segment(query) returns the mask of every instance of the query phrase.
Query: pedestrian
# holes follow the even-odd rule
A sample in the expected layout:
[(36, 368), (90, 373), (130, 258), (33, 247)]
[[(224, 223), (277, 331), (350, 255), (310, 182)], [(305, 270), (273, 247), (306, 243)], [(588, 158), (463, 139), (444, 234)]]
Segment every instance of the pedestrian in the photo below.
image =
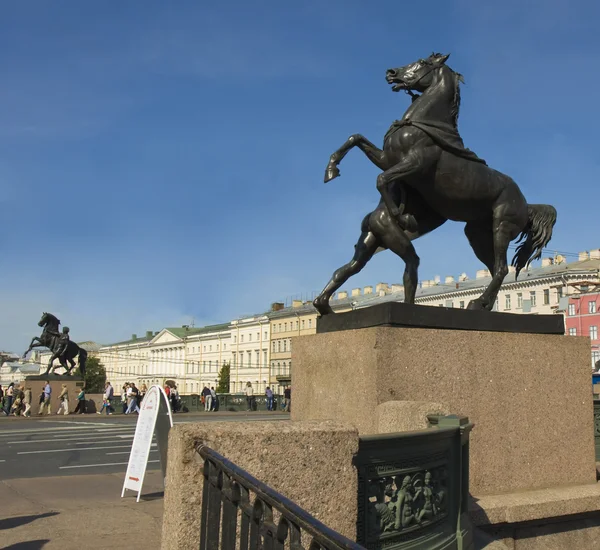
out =
[(14, 382), (11, 382), (6, 390), (4, 398), (4, 407), (3, 411), (7, 417), (10, 415), (14, 399)]
[(146, 384), (142, 384), (142, 385), (139, 391), (139, 405), (141, 405), (146, 394), (148, 390)]
[(217, 396), (214, 387), (210, 387), (211, 401), (211, 405), (210, 410), (212, 411), (216, 411), (217, 407)]
[(172, 412), (179, 412), (180, 408), (179, 398), (179, 394), (176, 385), (171, 388), (170, 394), (171, 406)]
[(0, 385), (0, 409), (3, 409), (4, 407), (4, 391), (1, 384)]
[(130, 388), (129, 383), (125, 383), (122, 389), (121, 399), (122, 401), (122, 411), (125, 415), (128, 408), (128, 404), (130, 392)]
[(247, 411), (251, 411), (253, 409), (253, 405), (254, 395), (252, 385), (250, 381), (248, 381), (247, 384), (245, 392), (246, 393), (247, 407)]
[(24, 399), (25, 409), (23, 414), (26, 418), (31, 416), (31, 414), (32, 392), (31, 387), (26, 387), (24, 393)]
[(114, 395), (114, 390), (111, 384), (107, 381), (105, 385), (105, 388), (104, 397), (106, 400), (108, 405), (107, 408), (107, 414), (112, 414), (114, 410), (112, 406), (112, 402)]
[(69, 415), (69, 407), (68, 390), (66, 384), (62, 384), (62, 388), (61, 392), (59, 396), (60, 403), (56, 414), (59, 415), (63, 409), (64, 411), (64, 415)]
[(128, 396), (129, 402), (128, 407), (125, 414), (130, 414), (135, 410), (139, 415), (140, 411), (139, 406), (138, 407), (139, 390), (136, 388), (135, 383), (131, 383), (128, 392)]
[(77, 405), (74, 411), (74, 414), (84, 414), (86, 411), (85, 393), (83, 388), (82, 387), (77, 397)]
[(273, 408), (273, 393), (271, 389), (267, 385), (265, 392), (267, 404), (267, 410), (272, 412)]
[(212, 403), (212, 396), (209, 388), (205, 385), (202, 391), (203, 400), (204, 404), (204, 408), (205, 412), (210, 411), (210, 410)]
[(13, 402), (11, 410), (14, 416), (20, 416), (23, 408), (23, 396), (24, 398), (23, 392), (20, 385), (19, 387), (13, 388)]
[(287, 412), (291, 412), (291, 386), (286, 386), (284, 390), (284, 408)]

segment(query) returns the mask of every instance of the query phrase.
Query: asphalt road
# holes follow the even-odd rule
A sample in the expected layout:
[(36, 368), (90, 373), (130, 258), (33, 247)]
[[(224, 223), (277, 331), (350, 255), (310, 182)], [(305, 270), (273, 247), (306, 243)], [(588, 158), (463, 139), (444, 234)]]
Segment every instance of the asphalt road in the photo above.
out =
[[(116, 416), (84, 415), (56, 419), (51, 417), (25, 419), (0, 417), (0, 478), (7, 479), (88, 474), (125, 473), (138, 416)], [(263, 414), (249, 413), (223, 414), (215, 413), (194, 415), (175, 415), (173, 423), (229, 421), (289, 420), (289, 414)], [(159, 468), (158, 451), (154, 440), (149, 459), (148, 469)]]

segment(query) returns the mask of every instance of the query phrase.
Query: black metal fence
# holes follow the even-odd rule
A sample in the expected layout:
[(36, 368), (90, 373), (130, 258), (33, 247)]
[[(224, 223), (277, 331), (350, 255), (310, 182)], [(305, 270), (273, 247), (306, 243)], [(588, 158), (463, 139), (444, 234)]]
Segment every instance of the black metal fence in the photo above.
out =
[(255, 478), (210, 448), (200, 445), (196, 450), (204, 460), (204, 479), (202, 505), (200, 550), (263, 550), (282, 550), (286, 548), (293, 550), (343, 550), (365, 550), (361, 546), (330, 529), (294, 503)]

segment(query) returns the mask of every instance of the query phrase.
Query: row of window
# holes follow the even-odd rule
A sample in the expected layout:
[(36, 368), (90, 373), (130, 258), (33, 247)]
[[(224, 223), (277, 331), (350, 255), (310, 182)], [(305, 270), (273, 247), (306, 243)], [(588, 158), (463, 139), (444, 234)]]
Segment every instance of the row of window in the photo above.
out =
[(253, 367), (258, 368), (266, 366), (268, 363), (268, 351), (264, 348), (262, 352), (263, 359), (262, 364), (260, 359), (261, 353), (258, 349), (254, 351), (254, 362), (252, 357), (253, 351), (240, 351), (239, 354), (233, 354), (232, 359), (232, 365), (239, 368), (243, 368), (245, 365), (249, 368)]
[(287, 339), (274, 340), (272, 343), (272, 353), (278, 353), (290, 351), (291, 353), (292, 347), (292, 339), (291, 338)]
[[(591, 340), (597, 340), (598, 338), (598, 327), (596, 326), (590, 326), (589, 329), (589, 336)], [(577, 329), (575, 328), (569, 328), (569, 335), (572, 336), (577, 336)]]
[(283, 361), (284, 362), (271, 362), (271, 376), (284, 375), (290, 375), (292, 363), (293, 362), (289, 361), (289, 365), (287, 362)]
[[(530, 306), (533, 307), (537, 306), (537, 291), (530, 291), (529, 296)], [(550, 305), (550, 289), (546, 289), (542, 291), (543, 301), (543, 305)], [(516, 293), (517, 302), (516, 307), (518, 309), (522, 309), (523, 305), (523, 292)], [(505, 310), (511, 309), (511, 294), (505, 294)], [(562, 288), (558, 286), (557, 291), (557, 302), (562, 296)]]
[(302, 319), (299, 324), (298, 320), (288, 322), (280, 323), (272, 323), (272, 332), (286, 332), (289, 330), (298, 330), (300, 326), (302, 331), (308, 328), (312, 328), (313, 324), (313, 319), (309, 318), (308, 320)]
[[(248, 333), (247, 336), (247, 342), (251, 342), (253, 341), (252, 337), (252, 333)], [(260, 341), (260, 332), (256, 332), (256, 337), (255, 341), (258, 342)], [(266, 330), (264, 333), (264, 341), (268, 340), (268, 333)], [(240, 334), (240, 343), (244, 343), (244, 334)], [(237, 343), (237, 335), (233, 335), (233, 344)]]
[[(589, 300), (588, 302), (588, 306), (587, 310), (588, 314), (593, 314), (597, 313), (597, 305), (595, 300)], [(572, 316), (576, 315), (576, 308), (574, 303), (572, 303), (568, 305), (568, 316)]]

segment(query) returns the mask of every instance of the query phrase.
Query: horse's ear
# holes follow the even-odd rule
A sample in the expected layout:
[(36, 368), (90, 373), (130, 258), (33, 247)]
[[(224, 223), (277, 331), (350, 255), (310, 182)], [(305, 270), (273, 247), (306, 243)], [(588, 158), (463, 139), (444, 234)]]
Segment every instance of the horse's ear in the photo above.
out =
[(438, 54), (437, 55), (437, 60), (438, 64), (445, 64), (445, 63), (450, 56), (450, 54), (444, 54), (446, 55)]

